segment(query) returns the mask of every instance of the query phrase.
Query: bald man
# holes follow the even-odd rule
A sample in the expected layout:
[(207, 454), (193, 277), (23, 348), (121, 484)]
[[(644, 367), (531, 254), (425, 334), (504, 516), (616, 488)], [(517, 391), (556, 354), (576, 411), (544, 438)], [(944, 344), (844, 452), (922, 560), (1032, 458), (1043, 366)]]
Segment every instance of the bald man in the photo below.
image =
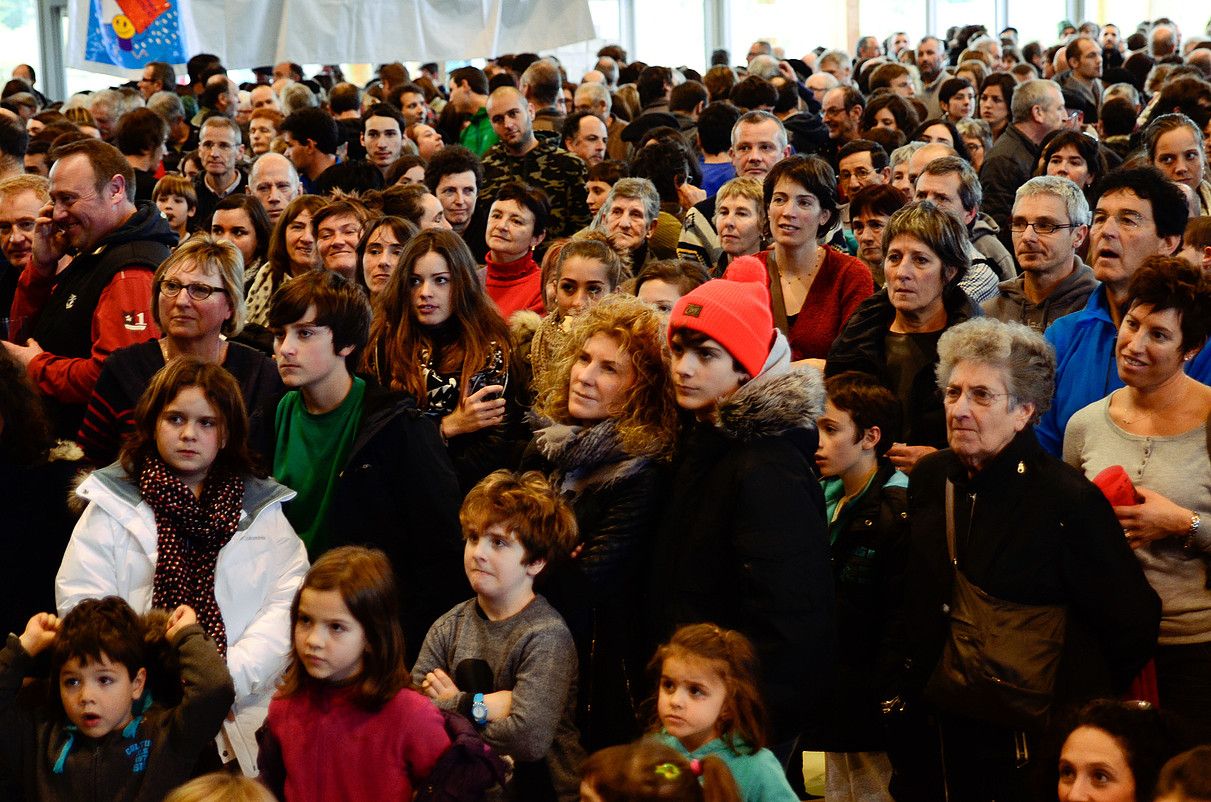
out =
[(489, 120), (499, 141), (486, 152), (483, 159), (484, 183), (481, 192), (482, 208), (489, 209), (496, 193), (505, 184), (512, 181), (521, 181), (546, 192), (550, 200), (551, 218), (546, 239), (570, 235), (587, 225), (590, 218), (585, 187), (587, 171), (583, 160), (561, 148), (558, 133), (534, 132), (532, 115), (527, 101), (516, 88), (502, 86), (489, 96), (487, 106)]
[(280, 154), (269, 152), (260, 156), (253, 164), (249, 179), (248, 192), (260, 200), (271, 222), (275, 225), (288, 204), (303, 193), (298, 173), (288, 158)]

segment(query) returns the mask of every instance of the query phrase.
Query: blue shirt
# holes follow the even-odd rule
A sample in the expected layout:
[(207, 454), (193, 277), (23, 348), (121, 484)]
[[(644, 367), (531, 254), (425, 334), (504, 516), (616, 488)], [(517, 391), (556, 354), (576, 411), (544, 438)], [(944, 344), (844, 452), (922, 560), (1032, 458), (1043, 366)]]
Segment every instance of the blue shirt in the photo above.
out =
[[(1056, 351), (1056, 385), (1051, 407), (1036, 426), (1036, 434), (1042, 447), (1056, 458), (1062, 458), (1064, 431), (1071, 416), (1084, 407), (1107, 396), (1124, 385), (1118, 374), (1115, 356), (1116, 328), (1111, 317), (1108, 298), (1104, 286), (1099, 284), (1090, 296), (1085, 309), (1057, 319), (1043, 334)], [(1211, 383), (1211, 349), (1204, 348), (1186, 366), (1187, 374), (1205, 384)]]

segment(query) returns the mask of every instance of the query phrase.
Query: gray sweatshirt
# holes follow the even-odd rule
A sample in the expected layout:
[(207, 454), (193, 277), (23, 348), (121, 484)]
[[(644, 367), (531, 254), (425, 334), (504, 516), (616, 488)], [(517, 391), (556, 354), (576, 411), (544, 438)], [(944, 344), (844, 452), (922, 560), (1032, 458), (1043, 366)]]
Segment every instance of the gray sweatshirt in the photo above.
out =
[(1084, 263), (1079, 256), (1074, 256), (1075, 268), (1040, 304), (1032, 304), (1024, 293), (1025, 275), (1020, 275), (999, 285), (1000, 295), (984, 302), (982, 306), (985, 315), (1006, 322), (1019, 322), (1041, 333), (1059, 318), (1085, 308), (1089, 297), (1098, 285), (1092, 269)]
[[(559, 800), (579, 800), (579, 769), (584, 757), (575, 723), (577, 656), (572, 637), (563, 619), (542, 596), (538, 596), (516, 615), (502, 621), (490, 621), (473, 599), (459, 605), (438, 619), (428, 632), (413, 671), (413, 679), (419, 686), (426, 674), (440, 667), (458, 684), (457, 669), (466, 660), (484, 661), (492, 671), (492, 691), (511, 690), (513, 694), (510, 714), (502, 720), (489, 723), (482, 730), (484, 740), (499, 752), (521, 762), (545, 761)], [(460, 692), (456, 697), (438, 702), (440, 708), (466, 713), (470, 710), (472, 693)]]

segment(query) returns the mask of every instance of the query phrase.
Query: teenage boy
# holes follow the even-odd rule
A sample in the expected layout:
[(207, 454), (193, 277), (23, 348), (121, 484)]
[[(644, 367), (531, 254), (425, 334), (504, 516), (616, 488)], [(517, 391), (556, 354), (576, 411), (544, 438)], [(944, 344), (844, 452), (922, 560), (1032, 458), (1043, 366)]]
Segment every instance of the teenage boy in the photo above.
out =
[[(232, 681), (222, 657), (197, 623), (195, 612), (184, 605), (158, 624), (179, 662), (179, 678), (173, 678), (183, 693), (180, 702), (169, 709), (156, 705), (145, 708), (144, 690), (148, 682), (145, 643), (148, 627), (125, 601), (113, 596), (82, 601), (62, 619), (42, 612), (31, 618), (21, 636), (11, 635), (0, 655), (0, 741), (12, 776), (21, 781), (26, 799), (54, 802), (99, 798), (116, 802), (160, 798), (187, 779), (202, 750), (210, 747), (236, 697)], [(59, 698), (51, 703), (46, 693), (18, 694), (38, 655), (50, 649), (51, 680)]]
[(683, 438), (681, 453), (672, 466), (671, 497), (655, 538), (649, 578), (652, 638), (663, 642), (680, 625), (708, 621), (746, 634), (756, 646), (763, 672), (762, 692), (772, 716), (774, 752), (785, 760), (795, 735), (820, 728), (831, 681), (835, 642), (834, 601), (822, 492), (812, 467), (817, 444), (815, 421), (823, 409), (824, 390), (819, 372), (810, 368), (791, 369), (788, 340), (774, 327), (763, 269), (755, 259), (740, 258), (729, 273), (745, 280), (711, 280), (678, 299), (669, 320), (673, 383), (678, 406), (697, 419)]
[(907, 506), (907, 477), (893, 466), (885, 454), (899, 435), (900, 406), (895, 396), (866, 373), (846, 372), (827, 379), (824, 414), (817, 420), (820, 442), (816, 455), (826, 506), (834, 581), (836, 586), (840, 667), (831, 738), (827, 744), (826, 765), (830, 788), (847, 789), (850, 797), (888, 799), (892, 765), (887, 757), (879, 689), (885, 687), (878, 675), (879, 652), (892, 606), (901, 585), (908, 533)]
[(443, 709), (460, 711), (482, 728), (484, 740), (500, 753), (515, 760), (511, 798), (527, 800), (579, 800), (579, 767), (583, 756), (575, 723), (577, 662), (575, 646), (565, 622), (544, 598), (533, 591), (534, 580), (550, 561), (567, 557), (575, 543), (577, 530), (573, 513), (537, 471), (519, 475), (502, 470), (490, 474), (469, 492), (460, 512), (464, 541), (464, 568), (476, 595), (439, 618), (428, 633), (413, 671), (413, 681)]
[(277, 405), (273, 454), (273, 476), (298, 494), (284, 510), (313, 560), (331, 547), (352, 543), (380, 548), (391, 558), (399, 582), (406, 647), (410, 662), (431, 623), (460, 597), (458, 514), (459, 487), (451, 463), (435, 427), (417, 409), (413, 400), (390, 392), (353, 374), (369, 335), (371, 308), (361, 288), (332, 271), (313, 271), (290, 281), (274, 294), (268, 318), (279, 372), (288, 391)]

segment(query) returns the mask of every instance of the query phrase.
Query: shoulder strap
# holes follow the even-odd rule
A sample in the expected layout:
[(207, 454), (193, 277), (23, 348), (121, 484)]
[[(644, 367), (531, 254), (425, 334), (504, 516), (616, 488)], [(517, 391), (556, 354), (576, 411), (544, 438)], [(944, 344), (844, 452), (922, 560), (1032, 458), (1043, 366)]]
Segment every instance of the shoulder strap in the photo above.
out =
[(789, 326), (781, 283), (780, 272), (777, 266), (774, 252), (772, 248), (767, 254), (766, 266), (769, 277), (769, 289), (771, 297), (771, 308), (776, 326), (785, 336), (789, 337)]
[(954, 486), (952, 480), (946, 479), (945, 498), (946, 533), (948, 553), (955, 570), (958, 569), (957, 563), (955, 529), (954, 506)]

